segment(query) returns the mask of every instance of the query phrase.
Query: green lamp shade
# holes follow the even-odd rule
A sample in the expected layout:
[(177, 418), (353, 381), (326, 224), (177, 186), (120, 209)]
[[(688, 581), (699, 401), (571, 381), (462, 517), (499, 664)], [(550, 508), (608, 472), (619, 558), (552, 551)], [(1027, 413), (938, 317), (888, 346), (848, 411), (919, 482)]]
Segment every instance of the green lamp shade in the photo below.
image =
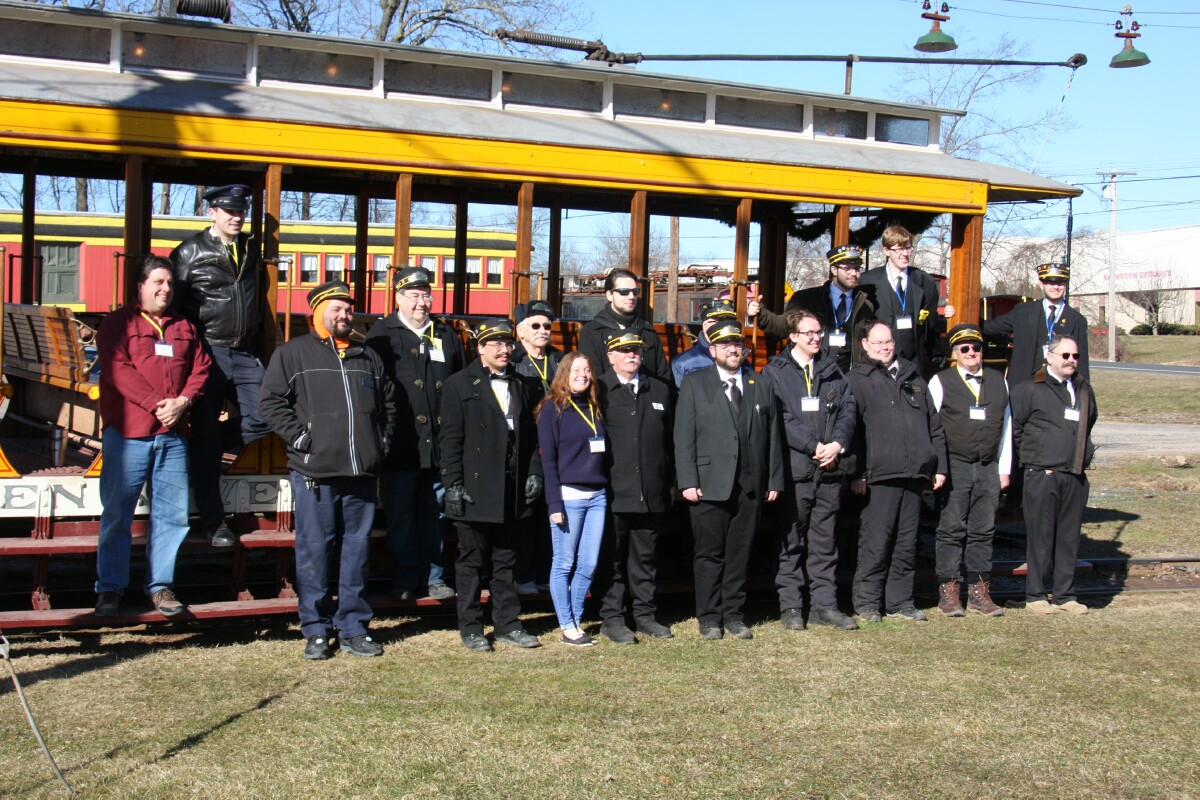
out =
[(919, 38), (914, 46), (915, 50), (925, 53), (941, 53), (956, 50), (957, 45), (953, 37), (936, 28)]
[(1125, 44), (1121, 51), (1112, 58), (1110, 62), (1110, 67), (1115, 68), (1125, 68), (1143, 66), (1149, 64), (1150, 60), (1146, 54), (1133, 47), (1131, 40), (1126, 39)]

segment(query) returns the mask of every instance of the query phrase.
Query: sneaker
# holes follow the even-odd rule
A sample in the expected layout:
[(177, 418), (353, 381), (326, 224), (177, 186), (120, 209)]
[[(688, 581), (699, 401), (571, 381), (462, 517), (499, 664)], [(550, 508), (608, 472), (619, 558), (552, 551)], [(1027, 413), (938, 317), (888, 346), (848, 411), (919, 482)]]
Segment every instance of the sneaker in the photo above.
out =
[(865, 607), (860, 609), (856, 609), (856, 615), (864, 622), (869, 623), (880, 622), (882, 617), (878, 609), (873, 607)]
[(638, 643), (633, 632), (624, 623), (619, 620), (601, 623), (601, 634), (610, 641), (615, 644), (630, 645)]
[(164, 588), (156, 591), (152, 594), (150, 599), (152, 604), (158, 612), (168, 617), (174, 616), (184, 611), (186, 607), (177, 599), (170, 588)]
[(1003, 616), (1004, 612), (1002, 608), (993, 601), (990, 596), (990, 582), (981, 580), (968, 586), (968, 611), (991, 617)]
[(217, 527), (212, 529), (207, 532), (207, 536), (212, 547), (221, 548), (232, 547), (236, 544), (238, 537), (229, 526), (224, 519)]
[(536, 583), (532, 581), (525, 582), (516, 584), (516, 589), (519, 595), (526, 596), (536, 595), (540, 593), (540, 591)]
[(895, 619), (902, 619), (908, 621), (926, 621), (927, 618), (924, 612), (910, 605), (902, 607), (894, 611), (889, 611), (886, 616)]
[(858, 626), (852, 618), (836, 609), (812, 609), (809, 615), (808, 625), (823, 625), (833, 627), (842, 630), (858, 630)]
[(480, 633), (470, 633), (466, 634), (462, 634), (461, 639), (463, 645), (466, 649), (477, 652), (491, 652), (493, 649), (486, 637)]
[(652, 618), (643, 618), (635, 620), (635, 627), (638, 632), (653, 638), (664, 639), (674, 638), (671, 628), (661, 624)]
[(561, 640), (564, 645), (579, 647), (589, 647), (595, 645), (595, 640), (586, 633), (581, 632), (580, 635), (574, 638), (569, 637), (564, 633)]
[(725, 630), (731, 637), (739, 639), (748, 640), (754, 637), (749, 627), (741, 620), (729, 621), (725, 626)]
[(1025, 606), (1028, 611), (1038, 614), (1046, 615), (1058, 613), (1059, 607), (1051, 605), (1047, 600), (1036, 600), (1034, 601), (1027, 601)]
[(962, 617), (966, 615), (961, 602), (959, 584), (956, 579), (939, 584), (939, 595), (938, 610), (946, 617)]
[(330, 640), (327, 636), (319, 635), (308, 637), (304, 651), (304, 658), (308, 660), (326, 660), (332, 658), (334, 653)]
[(1074, 600), (1070, 600), (1057, 606), (1059, 611), (1072, 615), (1086, 615), (1090, 611), (1089, 607)]
[(801, 631), (805, 629), (805, 624), (803, 614), (800, 608), (785, 609), (781, 612), (780, 621), (783, 628), (787, 630)]
[(355, 656), (370, 657), (375, 657), (383, 655), (384, 649), (381, 645), (373, 640), (369, 634), (363, 634), (342, 640), (340, 644), (340, 649)]
[(537, 648), (541, 646), (540, 640), (523, 629), (517, 629), (515, 630), (501, 634), (495, 634), (494, 638), (497, 643), (504, 643), (527, 649)]
[(107, 617), (117, 615), (119, 612), (121, 596), (118, 592), (110, 591), (99, 592), (94, 612), (95, 616), (102, 616)]
[(428, 597), (439, 601), (453, 599), (456, 595), (455, 591), (444, 582), (438, 582), (427, 585)]

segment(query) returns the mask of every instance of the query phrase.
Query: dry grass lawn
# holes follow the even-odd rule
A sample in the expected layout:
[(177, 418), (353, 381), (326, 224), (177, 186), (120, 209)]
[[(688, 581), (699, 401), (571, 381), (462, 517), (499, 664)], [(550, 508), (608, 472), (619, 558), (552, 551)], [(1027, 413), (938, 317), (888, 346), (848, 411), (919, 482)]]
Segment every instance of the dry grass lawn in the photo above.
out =
[[(460, 648), (450, 623), (387, 620), (377, 627), (389, 650), (383, 658), (304, 663), (296, 631), (256, 635), (247, 628), (166, 635), (121, 634), (18, 641), (13, 654), (45, 733), (70, 780), (89, 798), (535, 798), (912, 797), (1179, 798), (1200, 796), (1200, 733), (1193, 714), (1200, 697), (1200, 663), (1193, 646), (1200, 633), (1200, 593), (1122, 597), (1084, 618), (1040, 617), (1014, 610), (1002, 619), (932, 620), (922, 626), (885, 621), (854, 633), (819, 630), (789, 634), (773, 622), (754, 626), (755, 640), (701, 643), (693, 620), (681, 621), (675, 640), (574, 651), (554, 644), (548, 615), (529, 621), (547, 644), (542, 650), (471, 654)], [(0, 795), (15, 798), (62, 797), (8, 690), (0, 693)]]

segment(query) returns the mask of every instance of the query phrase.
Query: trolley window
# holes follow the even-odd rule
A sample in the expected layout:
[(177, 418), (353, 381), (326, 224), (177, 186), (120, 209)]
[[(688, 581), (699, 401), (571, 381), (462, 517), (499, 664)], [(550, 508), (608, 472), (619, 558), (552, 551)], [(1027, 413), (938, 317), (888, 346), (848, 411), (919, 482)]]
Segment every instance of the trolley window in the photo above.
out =
[(929, 142), (930, 123), (928, 119), (903, 117), (881, 114), (876, 114), (875, 140), (881, 141), (920, 146), (927, 146)]
[(837, 108), (823, 107), (814, 107), (814, 134), (835, 137), (857, 139), (865, 139), (867, 132), (867, 112)]
[(384, 67), (384, 83), (386, 91), (474, 100), (490, 100), (492, 91), (492, 72), (488, 70), (414, 62), (386, 61)]
[(110, 59), (110, 32), (106, 29), (95, 28), (72, 25), (52, 24), (9, 19), (0, 28), (0, 52), (12, 55), (97, 63), (107, 63)]
[(175, 70), (243, 78), (247, 56), (247, 49), (245, 44), (194, 38), (126, 31), (122, 39), (123, 62), (126, 66)]
[(258, 72), (260, 80), (273, 80), (347, 88), (370, 89), (372, 85), (373, 67), (372, 59), (342, 54), (262, 46), (258, 50), (259, 55)]
[(615, 84), (613, 88), (613, 98), (614, 114), (701, 122), (705, 121), (706, 107), (706, 98), (703, 94), (620, 84)]
[(764, 129), (800, 132), (804, 131), (804, 105), (790, 104), (722, 96), (717, 96), (716, 101), (716, 123)]
[(505, 104), (512, 103), (595, 112), (602, 111), (603, 95), (603, 85), (598, 82), (558, 78), (522, 73), (504, 72), (503, 76), (502, 89)]

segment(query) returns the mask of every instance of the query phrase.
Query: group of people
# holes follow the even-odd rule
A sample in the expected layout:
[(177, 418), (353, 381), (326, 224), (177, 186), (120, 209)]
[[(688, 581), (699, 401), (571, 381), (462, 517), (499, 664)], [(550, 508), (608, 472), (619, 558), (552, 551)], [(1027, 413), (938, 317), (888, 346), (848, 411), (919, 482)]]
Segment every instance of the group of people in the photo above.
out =
[[(777, 583), (782, 626), (796, 631), (811, 623), (851, 631), (862, 621), (926, 618), (912, 600), (921, 494), (932, 489), (943, 497), (936, 547), (940, 611), (948, 616), (1003, 614), (988, 592), (997, 497), (1021, 466), (1028, 533), (1027, 608), (1044, 613), (1088, 611), (1074, 596), (1074, 571), (1097, 406), (1087, 376), (1085, 322), (1063, 301), (1069, 270), (1058, 264), (1038, 267), (1045, 296), (981, 326), (959, 323), (947, 335), (955, 365), (945, 367), (939, 328), (955, 309), (939, 311), (937, 282), (911, 264), (912, 236), (897, 226), (883, 232), (886, 266), (862, 273), (863, 252), (853, 245), (830, 249), (828, 282), (793, 294), (782, 316), (749, 301), (746, 320), (789, 344), (758, 373), (748, 365), (744, 326), (728, 298), (704, 303), (699, 341), (669, 364), (653, 325), (638, 315), (640, 281), (631, 271), (612, 270), (604, 286), (607, 305), (580, 332), (578, 352), (563, 353), (550, 345), (554, 309), (537, 300), (475, 327), (469, 356), (454, 328), (432, 315), (431, 273), (417, 266), (398, 270), (393, 281), (396, 307), (361, 338), (352, 337), (354, 299), (346, 283), (328, 281), (308, 293), (314, 330), (277, 348), (264, 370), (255, 339), (263, 320), (257, 256), (242, 230), (250, 189), (234, 184), (207, 193), (212, 226), (182, 243), (169, 260), (148, 256), (139, 273), (137, 302), (109, 316), (100, 330), (101, 410), (105, 425), (97, 615), (114, 614), (129, 580), (130, 525), (144, 482), (151, 507), (145, 591), (165, 616), (184, 610), (171, 589), (176, 552), (187, 533), (188, 460), (202, 529), (215, 547), (235, 544), (219, 493), (220, 455), (273, 430), (286, 447), (295, 512), (298, 605), (306, 659), (383, 654), (369, 632), (372, 611), (365, 597), (370, 531), (381, 499), (398, 598), (456, 599), (462, 646), (474, 651), (542, 645), (520, 622), (521, 596), (547, 584), (566, 647), (595, 644), (583, 625), (585, 597), (599, 597), (600, 636), (619, 644), (674, 635), (656, 616), (656, 549), (677, 498), (686, 504), (693, 536), (696, 615), (702, 639), (752, 638), (744, 616), (751, 549), (767, 506), (779, 507)], [(845, 487), (863, 499), (851, 614), (839, 607), (835, 577), (839, 559), (835, 527)], [(1008, 375), (983, 366), (983, 334), (1012, 334), (1014, 357)], [(453, 589), (443, 571), (444, 526), (458, 534)], [(489, 588), (493, 637), (486, 637), (479, 594)], [(221, 421), (226, 400), (234, 400), (242, 415)]]

